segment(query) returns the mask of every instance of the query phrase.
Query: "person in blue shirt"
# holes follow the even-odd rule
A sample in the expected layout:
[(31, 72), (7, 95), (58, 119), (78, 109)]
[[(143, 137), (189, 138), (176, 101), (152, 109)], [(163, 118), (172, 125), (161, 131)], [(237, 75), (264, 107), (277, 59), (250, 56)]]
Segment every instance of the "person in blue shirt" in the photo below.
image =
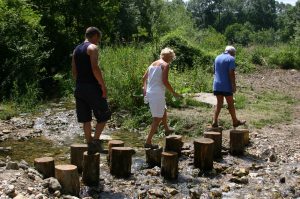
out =
[(237, 119), (234, 104), (233, 93), (237, 92), (236, 91), (235, 70), (236, 66), (235, 65), (235, 59), (236, 49), (232, 46), (226, 46), (225, 52), (217, 56), (215, 60), (214, 67), (214, 73), (213, 92), (217, 99), (217, 105), (215, 109), (212, 127), (218, 127), (218, 118), (223, 104), (224, 96), (228, 105), (228, 109), (231, 116), (232, 120), (233, 127), (237, 127), (246, 123), (246, 121), (241, 121)]

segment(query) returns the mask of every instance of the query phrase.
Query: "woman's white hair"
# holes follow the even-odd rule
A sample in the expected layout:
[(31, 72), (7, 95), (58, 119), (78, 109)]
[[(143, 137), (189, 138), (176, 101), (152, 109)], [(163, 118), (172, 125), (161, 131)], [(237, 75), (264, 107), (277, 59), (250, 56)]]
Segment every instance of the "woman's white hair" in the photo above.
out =
[(165, 47), (167, 48), (162, 49), (160, 54), (160, 58), (164, 58), (165, 55), (171, 55), (172, 59), (174, 60), (176, 57), (174, 52), (171, 48)]

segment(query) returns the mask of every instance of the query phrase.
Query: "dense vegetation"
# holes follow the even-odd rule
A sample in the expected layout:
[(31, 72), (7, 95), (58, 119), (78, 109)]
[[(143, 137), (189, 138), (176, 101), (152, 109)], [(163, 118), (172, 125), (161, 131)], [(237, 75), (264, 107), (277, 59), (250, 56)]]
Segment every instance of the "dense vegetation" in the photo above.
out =
[[(185, 3), (180, 0), (167, 1), (163, 0), (81, 0), (77, 1), (67, 0), (46, 1), (38, 0), (0, 0), (0, 94), (2, 102), (11, 102), (19, 108), (24, 109), (32, 109), (39, 101), (56, 97), (65, 97), (72, 94), (73, 83), (70, 73), (70, 55), (77, 44), (83, 41), (83, 34), (87, 26), (97, 26), (103, 31), (100, 60), (108, 86), (109, 97), (112, 107), (117, 110), (125, 109), (134, 112), (139, 111), (143, 103), (141, 96), (141, 77), (144, 71), (152, 60), (158, 57), (159, 50), (166, 45), (175, 49), (177, 59), (172, 65), (171, 80), (179, 92), (184, 93), (204, 91), (211, 91), (212, 71), (212, 64), (215, 56), (224, 50), (225, 44), (234, 44), (237, 48), (237, 63), (239, 72), (251, 72), (258, 66), (290, 68), (300, 69), (300, 1), (293, 6), (272, 0), (191, 0)], [(178, 104), (169, 96), (169, 101), (174, 107)]]

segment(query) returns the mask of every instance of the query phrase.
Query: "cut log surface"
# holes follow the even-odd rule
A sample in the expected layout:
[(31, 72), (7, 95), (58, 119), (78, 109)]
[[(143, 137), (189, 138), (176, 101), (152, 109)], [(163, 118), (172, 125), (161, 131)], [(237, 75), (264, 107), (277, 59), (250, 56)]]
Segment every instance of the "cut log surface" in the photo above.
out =
[(83, 171), (82, 170), (83, 158), (83, 154), (88, 148), (87, 144), (73, 144), (70, 146), (71, 150), (71, 164), (75, 165), (76, 167), (77, 165), (78, 171), (79, 172)]
[(161, 161), (162, 147), (157, 148), (159, 149), (151, 149), (149, 148), (145, 150), (146, 156), (146, 161), (150, 167), (154, 167), (156, 166), (160, 167), (161, 165)]
[(108, 152), (107, 159), (108, 163), (110, 163), (111, 149), (113, 147), (124, 147), (124, 142), (120, 140), (110, 140), (108, 143)]
[(82, 179), (85, 185), (92, 186), (98, 185), (99, 184), (100, 170), (100, 154), (98, 153), (92, 155), (88, 155), (86, 150), (83, 155), (83, 166)]
[(213, 165), (214, 147), (214, 140), (213, 140), (209, 138), (199, 138), (201, 139), (196, 139), (194, 142), (194, 166), (202, 170), (209, 170), (213, 169)]
[(206, 127), (205, 131), (208, 132), (218, 132), (222, 134), (223, 129), (224, 128), (220, 126), (218, 127), (213, 127), (210, 125), (206, 126)]
[(36, 158), (34, 161), (34, 166), (37, 171), (38, 171), (42, 174), (44, 178), (54, 177), (55, 173), (54, 164), (54, 159), (51, 157), (42, 157), (40, 158)]
[(204, 136), (205, 138), (209, 138), (213, 140), (214, 140), (214, 158), (221, 158), (222, 156), (221, 149), (222, 151), (222, 134), (218, 132), (204, 132)]
[(233, 155), (242, 155), (244, 151), (244, 132), (239, 130), (231, 130), (230, 133), (230, 153)]
[(183, 145), (182, 139), (182, 136), (180, 135), (170, 135), (165, 138), (165, 147), (164, 151), (172, 151), (177, 152), (178, 156), (182, 155), (181, 154), (181, 150)]
[(161, 153), (162, 157), (161, 170), (161, 176), (162, 176), (167, 179), (173, 180), (178, 178), (178, 153), (173, 151), (166, 151)]
[(79, 195), (80, 188), (79, 177), (77, 169), (77, 166), (73, 165), (56, 165), (55, 168), (55, 177), (60, 183), (62, 187), (62, 193), (77, 196)]
[(135, 152), (131, 147), (113, 147), (111, 148), (110, 165), (110, 173), (115, 176), (121, 178), (125, 178), (130, 176), (131, 174), (132, 155), (136, 153)]

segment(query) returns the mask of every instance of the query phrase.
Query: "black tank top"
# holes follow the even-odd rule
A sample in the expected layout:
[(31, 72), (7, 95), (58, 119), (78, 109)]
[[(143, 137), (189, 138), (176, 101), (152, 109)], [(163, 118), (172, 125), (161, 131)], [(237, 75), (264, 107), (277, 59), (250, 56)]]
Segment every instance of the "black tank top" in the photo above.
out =
[(92, 67), (90, 59), (90, 57), (87, 53), (87, 50), (88, 46), (92, 43), (88, 42), (84, 42), (76, 47), (74, 52), (74, 56), (77, 72), (77, 76), (76, 83), (77, 85), (82, 84), (94, 84), (99, 85), (98, 82), (94, 76), (92, 71)]

